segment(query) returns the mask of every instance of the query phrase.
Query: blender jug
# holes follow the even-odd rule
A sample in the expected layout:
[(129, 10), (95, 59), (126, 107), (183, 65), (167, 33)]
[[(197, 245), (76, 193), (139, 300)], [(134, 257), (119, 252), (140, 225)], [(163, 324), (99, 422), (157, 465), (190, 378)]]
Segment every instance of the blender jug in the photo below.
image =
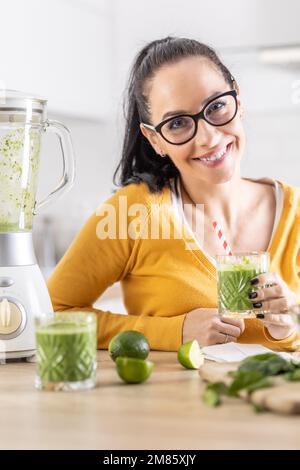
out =
[[(47, 101), (12, 90), (5, 90), (5, 94), (0, 97), (0, 360), (22, 358), (30, 358), (35, 352), (34, 318), (54, 311), (44, 278), (37, 264), (32, 239), (32, 226), (33, 218), (39, 208), (60, 195), (72, 186), (75, 174), (74, 156), (71, 138), (68, 129), (61, 123), (47, 119), (46, 108)], [(42, 201), (36, 203), (36, 196), (41, 142), (43, 134), (51, 130), (58, 136), (63, 164), (63, 174), (56, 188)]]
[[(61, 123), (48, 120), (46, 114), (46, 100), (31, 97), (17, 91), (7, 90), (0, 103), (0, 232), (9, 232), (32, 231), (33, 216), (40, 207), (66, 190), (74, 183), (74, 163), (72, 145), (68, 129)], [(59, 138), (63, 161), (63, 175), (58, 185), (43, 201), (36, 203), (36, 198), (41, 141), (43, 132), (54, 131)]]

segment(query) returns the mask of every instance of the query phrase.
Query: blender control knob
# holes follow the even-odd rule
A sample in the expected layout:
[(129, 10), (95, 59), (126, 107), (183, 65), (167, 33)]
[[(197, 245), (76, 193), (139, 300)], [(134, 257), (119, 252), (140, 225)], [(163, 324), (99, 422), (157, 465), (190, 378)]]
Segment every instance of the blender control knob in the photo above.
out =
[(0, 277), (0, 287), (9, 287), (13, 285), (14, 284), (14, 280), (8, 277)]
[(15, 300), (10, 298), (0, 297), (0, 340), (11, 339), (19, 335), (23, 330), (25, 326), (26, 322), (26, 314), (23, 306), (19, 302)]

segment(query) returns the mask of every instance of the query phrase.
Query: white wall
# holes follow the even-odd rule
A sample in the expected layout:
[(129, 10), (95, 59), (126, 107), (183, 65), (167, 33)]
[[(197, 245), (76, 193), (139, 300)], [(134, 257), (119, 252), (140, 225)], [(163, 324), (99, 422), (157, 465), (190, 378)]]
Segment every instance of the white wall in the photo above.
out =
[[(56, 246), (58, 255), (62, 254), (71, 240), (87, 218), (96, 208), (99, 204), (109, 197), (114, 187), (112, 182), (113, 170), (116, 164), (116, 140), (114, 136), (115, 129), (107, 122), (97, 122), (85, 120), (78, 120), (62, 116), (57, 117), (68, 126), (72, 134), (76, 159), (76, 177), (74, 186), (69, 192), (49, 205), (44, 207), (36, 217), (36, 225), (43, 223), (44, 217), (50, 217), (54, 222), (57, 235)], [(37, 200), (47, 195), (56, 186), (62, 171), (59, 143), (53, 135), (44, 135), (40, 169), (40, 176)]]
[(300, 13), (300, 4), (298, 0), (200, 0), (188, 0), (184, 2), (180, 0), (152, 0), (151, 3), (141, 0), (114, 0), (113, 27), (116, 39), (115, 46), (114, 68), (117, 72), (116, 85), (119, 89), (123, 87), (129, 65), (133, 59), (135, 52), (149, 41), (169, 35), (177, 35), (195, 38), (223, 51), (250, 51), (263, 46), (300, 43), (299, 19)]
[(1, 25), (0, 30), (1, 53), (0, 74), (0, 89), (2, 83), (8, 88), (29, 91), (47, 98), (51, 110), (71, 115), (97, 119), (105, 117), (110, 113), (112, 72), (110, 58), (111, 51), (107, 44), (110, 40), (111, 28), (111, 3), (106, 0), (89, 1), (85, 0), (0, 0)]
[(240, 85), (242, 101), (245, 109), (245, 126), (247, 138), (247, 146), (242, 165), (243, 174), (252, 177), (269, 176), (300, 187), (300, 102), (299, 98), (300, 86), (300, 67), (290, 65), (276, 66), (265, 65), (259, 61), (257, 52), (253, 51), (235, 54), (223, 53), (223, 58)]

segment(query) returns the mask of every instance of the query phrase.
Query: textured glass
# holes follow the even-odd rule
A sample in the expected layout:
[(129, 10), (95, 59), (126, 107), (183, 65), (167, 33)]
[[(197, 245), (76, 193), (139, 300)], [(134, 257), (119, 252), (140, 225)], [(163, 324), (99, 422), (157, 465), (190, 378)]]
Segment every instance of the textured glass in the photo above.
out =
[(249, 294), (255, 287), (249, 282), (256, 277), (256, 276), (269, 270), (269, 258), (268, 253), (244, 253), (231, 256), (223, 255), (217, 256), (217, 272), (219, 313), (222, 315), (230, 315), (253, 316), (254, 311), (253, 304), (249, 298)]
[(94, 314), (74, 313), (58, 313), (51, 319), (40, 321), (36, 328), (37, 364), (38, 388), (56, 388), (54, 384), (58, 384), (58, 389), (65, 389), (64, 384), (69, 384), (71, 389), (73, 384), (75, 389), (80, 388), (80, 383), (95, 379), (97, 338), (96, 337), (96, 322)]

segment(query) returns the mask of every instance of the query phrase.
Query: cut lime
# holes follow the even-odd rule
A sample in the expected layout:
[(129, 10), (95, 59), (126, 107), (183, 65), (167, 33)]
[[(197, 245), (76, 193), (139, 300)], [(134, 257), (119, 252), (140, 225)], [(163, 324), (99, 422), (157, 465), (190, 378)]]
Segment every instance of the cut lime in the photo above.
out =
[(129, 357), (141, 359), (146, 359), (150, 351), (150, 347), (147, 338), (141, 333), (137, 331), (132, 331), (128, 330), (130, 331), (125, 331), (118, 334), (112, 338), (109, 344), (108, 350), (111, 358), (115, 361), (117, 357), (121, 356), (124, 357)]
[(192, 340), (182, 345), (178, 351), (178, 360), (185, 368), (192, 369), (198, 369), (204, 362), (204, 356), (197, 341), (198, 340)]
[(149, 377), (153, 369), (154, 365), (151, 361), (133, 358), (125, 357), (117, 357), (116, 362), (117, 370), (119, 377), (127, 383), (140, 383), (146, 381)]

